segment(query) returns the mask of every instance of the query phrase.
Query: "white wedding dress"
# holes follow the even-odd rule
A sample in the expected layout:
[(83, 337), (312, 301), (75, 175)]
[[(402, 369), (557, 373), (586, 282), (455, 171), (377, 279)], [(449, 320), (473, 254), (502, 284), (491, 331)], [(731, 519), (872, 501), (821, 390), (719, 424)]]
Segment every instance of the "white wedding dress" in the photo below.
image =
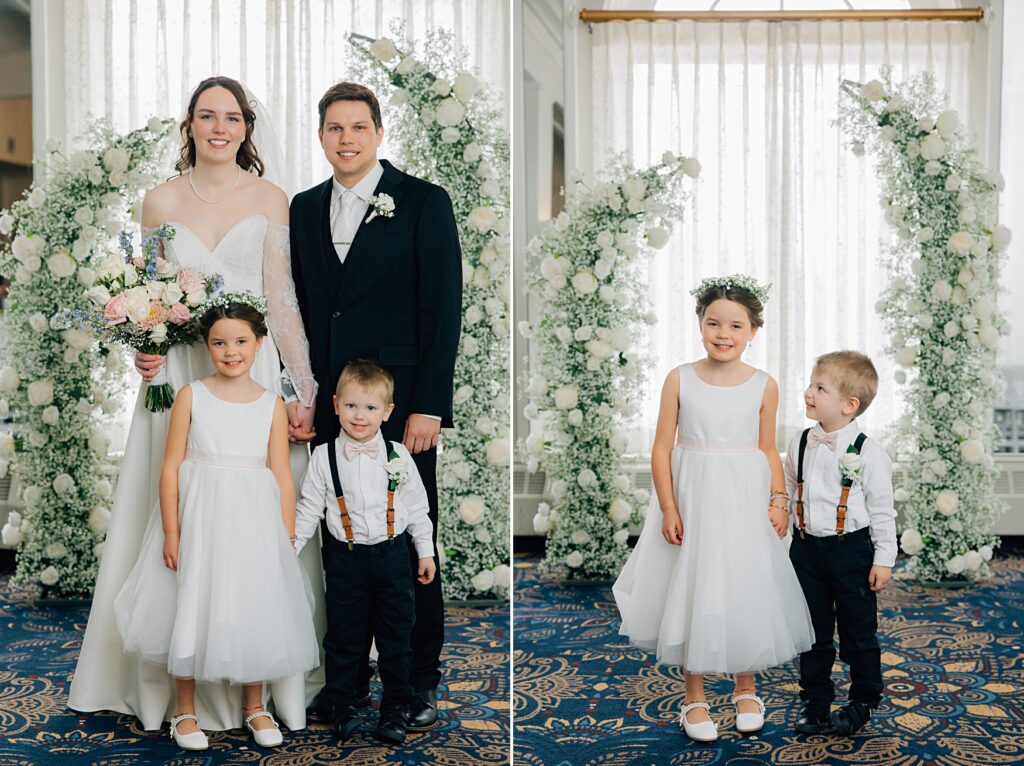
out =
[[(125, 654), (114, 616), (114, 602), (139, 556), (144, 533), (152, 513), (158, 513), (158, 486), (170, 412), (150, 413), (144, 406), (145, 385), (139, 392), (123, 459), (89, 619), (70, 692), (69, 707), (82, 712), (109, 710), (137, 716), (146, 730), (158, 730), (174, 711), (174, 681), (165, 668)], [(225, 291), (248, 291), (267, 296), (270, 333), (258, 353), (250, 374), (260, 385), (276, 393), (280, 391), (280, 364), (282, 360), (302, 401), (311, 401), (316, 391), (308, 361), (308, 349), (291, 278), (288, 227), (270, 223), (263, 215), (250, 215), (231, 228), (211, 252), (185, 225), (171, 221), (176, 236), (165, 244), (165, 257), (187, 268), (223, 275)], [(266, 701), (284, 725), (293, 730), (305, 727), (307, 706), (323, 685), (323, 666), (307, 674), (291, 676), (267, 685)], [(241, 686), (197, 683), (195, 699), (198, 719), (205, 730), (227, 730), (243, 726)], [(191, 381), (211, 375), (215, 370), (204, 345), (173, 347), (167, 357), (168, 381), (176, 391)], [(313, 589), (315, 629), (321, 643), (326, 627), (320, 545), (306, 545), (299, 560)], [(309, 458), (306, 446), (291, 446), (291, 468), (298, 486)]]

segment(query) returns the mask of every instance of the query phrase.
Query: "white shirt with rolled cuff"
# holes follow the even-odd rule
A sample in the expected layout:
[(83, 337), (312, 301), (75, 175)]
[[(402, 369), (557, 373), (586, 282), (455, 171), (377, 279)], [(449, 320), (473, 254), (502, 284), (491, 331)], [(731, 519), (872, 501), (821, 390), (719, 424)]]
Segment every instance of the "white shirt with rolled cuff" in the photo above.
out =
[[(299, 552), (315, 531), (326, 510), (328, 531), (339, 541), (346, 541), (329, 466), (328, 449), (336, 449), (339, 475), (352, 527), (354, 543), (360, 545), (373, 545), (387, 540), (387, 447), (379, 430), (374, 438), (379, 446), (378, 456), (372, 458), (364, 454), (357, 454), (351, 460), (345, 457), (345, 442), (357, 443), (343, 432), (335, 441), (320, 445), (313, 451), (302, 485), (296, 512), (296, 548)], [(396, 536), (406, 530), (412, 538), (419, 558), (432, 557), (434, 549), (427, 493), (410, 454), (402, 444), (396, 443), (395, 450), (404, 461), (408, 478), (395, 491), (395, 511), (394, 532)]]
[[(898, 549), (896, 532), (891, 460), (881, 445), (872, 439), (866, 439), (861, 451), (863, 462), (859, 480), (854, 482), (848, 497), (845, 532), (850, 533), (867, 527), (875, 550), (873, 565), (894, 567)], [(817, 537), (836, 536), (836, 512), (841, 493), (841, 474), (839, 460), (861, 431), (855, 419), (837, 432), (835, 453), (824, 445), (808, 446), (804, 455), (803, 490), (805, 533)], [(796, 505), (797, 462), (801, 431), (790, 442), (784, 466), (790, 513), (796, 525)], [(820, 424), (813, 427), (824, 434)]]

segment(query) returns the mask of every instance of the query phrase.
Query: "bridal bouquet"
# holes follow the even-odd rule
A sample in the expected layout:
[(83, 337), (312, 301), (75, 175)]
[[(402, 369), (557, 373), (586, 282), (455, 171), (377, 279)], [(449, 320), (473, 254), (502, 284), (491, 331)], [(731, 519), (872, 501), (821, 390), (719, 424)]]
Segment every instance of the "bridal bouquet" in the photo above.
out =
[[(100, 309), (94, 323), (102, 337), (144, 353), (166, 356), (172, 346), (194, 343), (199, 338), (198, 328), (192, 318), (192, 310), (216, 293), (223, 286), (220, 275), (205, 275), (194, 270), (185, 269), (159, 256), (161, 240), (171, 240), (175, 234), (173, 228), (164, 224), (141, 242), (141, 255), (136, 255), (129, 234), (121, 233), (119, 247), (124, 256), (113, 253), (101, 263), (95, 285), (85, 293)], [(166, 361), (149, 384), (144, 402), (149, 411), (158, 412), (168, 409), (174, 401), (173, 387), (168, 383)]]

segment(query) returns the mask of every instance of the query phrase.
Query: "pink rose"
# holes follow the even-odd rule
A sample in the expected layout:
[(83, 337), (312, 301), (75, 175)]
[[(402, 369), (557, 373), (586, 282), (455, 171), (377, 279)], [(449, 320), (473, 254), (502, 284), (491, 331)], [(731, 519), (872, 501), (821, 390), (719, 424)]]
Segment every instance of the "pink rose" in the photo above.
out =
[(191, 313), (187, 307), (180, 303), (175, 303), (170, 308), (170, 321), (174, 324), (179, 325), (183, 324), (189, 320)]
[(179, 285), (184, 293), (193, 293), (204, 288), (205, 281), (200, 273), (194, 270), (185, 269), (179, 272), (177, 280)]
[(110, 325), (114, 325), (119, 324), (125, 321), (127, 316), (127, 297), (123, 294), (118, 294), (110, 299), (105, 306), (103, 312), (104, 317)]

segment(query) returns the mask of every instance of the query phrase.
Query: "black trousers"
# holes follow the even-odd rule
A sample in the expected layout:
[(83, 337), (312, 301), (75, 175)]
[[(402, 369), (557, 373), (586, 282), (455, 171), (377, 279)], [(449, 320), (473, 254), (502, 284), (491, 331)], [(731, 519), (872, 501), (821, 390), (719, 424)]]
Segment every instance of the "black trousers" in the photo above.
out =
[(378, 652), (378, 667), (383, 687), (381, 713), (385, 714), (406, 705), (413, 697), (409, 677), (412, 653), (410, 643), (415, 617), (413, 582), (406, 545), (407, 536), (403, 533), (392, 543), (387, 541), (373, 545), (355, 545), (352, 550), (329, 534), (325, 540), (327, 580), (326, 590), (327, 632), (324, 639), (326, 684), (321, 695), (322, 704), (330, 708), (354, 704), (360, 668), (365, 664), (365, 649), (375, 639)]
[(849, 698), (875, 708), (880, 704), (883, 689), (879, 646), (877, 638), (877, 595), (869, 588), (868, 579), (874, 555), (868, 527), (845, 535), (818, 538), (796, 532), (790, 550), (790, 558), (802, 587), (811, 615), (815, 636), (813, 647), (800, 655), (800, 696), (804, 703), (827, 710), (836, 695), (830, 673), (836, 656), (834, 634), (838, 624), (840, 658), (849, 666), (851, 681)]

